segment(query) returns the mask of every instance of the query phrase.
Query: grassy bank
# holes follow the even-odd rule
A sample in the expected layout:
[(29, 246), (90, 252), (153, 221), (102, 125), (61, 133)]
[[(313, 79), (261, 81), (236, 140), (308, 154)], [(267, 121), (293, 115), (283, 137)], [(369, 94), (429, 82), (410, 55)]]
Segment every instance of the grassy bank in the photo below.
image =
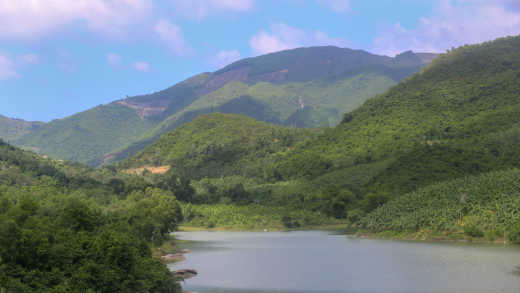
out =
[(261, 231), (265, 229), (274, 230), (304, 229), (322, 227), (332, 227), (345, 226), (344, 220), (340, 220), (328, 217), (318, 212), (313, 212), (305, 210), (296, 210), (289, 207), (277, 207), (254, 204), (248, 205), (227, 205), (223, 204), (213, 205), (200, 205), (184, 204), (182, 208), (184, 220), (180, 228), (184, 231), (202, 230), (219, 231)]
[(385, 240), (408, 241), (431, 242), (461, 242), (470, 243), (493, 244), (513, 244), (507, 237), (496, 237), (491, 239), (484, 237), (472, 237), (467, 235), (462, 232), (454, 233), (456, 232), (438, 231), (432, 231), (425, 229), (418, 231), (394, 231), (372, 232), (364, 230), (360, 230), (356, 231), (355, 236), (359, 238), (381, 239)]
[(337, 231), (351, 231), (350, 224), (325, 224), (323, 225), (317, 225), (294, 228), (267, 227), (263, 229), (254, 228), (237, 226), (222, 226), (218, 227), (210, 228), (203, 226), (188, 226), (180, 225), (178, 231), (183, 232), (209, 231), (214, 232), (247, 232), (272, 231), (307, 231), (314, 230)]

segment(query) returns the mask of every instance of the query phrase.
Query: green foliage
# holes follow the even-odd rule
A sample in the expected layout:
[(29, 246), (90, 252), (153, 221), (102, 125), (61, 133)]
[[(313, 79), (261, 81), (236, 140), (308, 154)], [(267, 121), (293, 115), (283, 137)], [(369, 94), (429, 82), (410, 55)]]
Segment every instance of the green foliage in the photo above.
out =
[[(0, 141), (0, 285), (9, 292), (180, 292), (180, 288), (165, 265), (151, 255), (150, 243), (159, 244), (174, 230), (182, 219), (180, 207), (176, 199), (170, 192), (149, 188), (142, 191), (125, 176), (119, 176), (109, 169), (95, 170), (74, 164), (56, 162), (13, 147)], [(113, 194), (114, 185), (118, 188), (119, 194)]]
[(231, 114), (210, 114), (199, 117), (192, 122), (164, 135), (153, 144), (133, 157), (119, 164), (119, 168), (139, 167), (148, 165), (155, 166), (168, 165), (172, 166), (170, 174), (181, 174), (190, 178), (199, 179), (206, 177), (214, 178), (223, 176), (242, 175), (249, 177), (270, 177), (276, 174), (263, 174), (264, 165), (273, 163), (276, 158), (273, 154), (286, 151), (297, 144), (312, 138), (317, 131), (302, 129), (286, 128), (263, 123), (244, 116)]
[(509, 239), (512, 243), (516, 244), (520, 244), (520, 223), (515, 223), (517, 224), (514, 224), (509, 234)]
[(520, 75), (520, 37), (502, 39), (479, 45), (462, 47), (440, 56), (418, 74), (407, 79), (384, 94), (369, 100), (359, 108), (344, 116), (342, 123), (311, 141), (301, 145), (285, 155), (274, 168), (282, 175), (282, 180), (301, 180), (314, 182), (320, 178), (334, 178), (335, 174), (351, 174), (364, 179), (353, 183), (347, 176), (339, 179), (348, 182), (341, 187), (356, 193), (364, 210), (369, 211), (390, 199), (436, 182), (520, 166), (518, 136), (520, 129), (520, 104), (518, 98), (520, 87), (517, 80)]
[(177, 228), (177, 224), (182, 220), (182, 216), (179, 204), (174, 196), (166, 191), (159, 189), (148, 188), (144, 191), (133, 191), (124, 202), (113, 204), (117, 207), (121, 217), (126, 218), (128, 223), (135, 229), (139, 238), (157, 244), (168, 238), (169, 233)]
[(165, 190), (168, 190), (175, 194), (178, 199), (182, 201), (191, 202), (195, 194), (195, 191), (191, 185), (190, 180), (185, 177), (181, 177), (175, 174), (174, 169), (170, 169), (167, 173), (160, 177), (159, 182), (156, 183), (157, 186)]
[(396, 198), (373, 211), (361, 221), (363, 227), (374, 232), (388, 231), (411, 232), (427, 229), (434, 231), (447, 231), (453, 233), (463, 233), (472, 237), (482, 237), (486, 234), (495, 236), (504, 230), (515, 240), (516, 230), (511, 227), (517, 227), (520, 222), (520, 215), (517, 210), (520, 205), (520, 169), (487, 173), (482, 175), (458, 179), (429, 186)]
[[(463, 47), (442, 55), (422, 71), (383, 94), (367, 101), (363, 106), (344, 116), (341, 124), (332, 129), (326, 128), (309, 138), (309, 131), (301, 131), (301, 137), (292, 129), (286, 130), (278, 128), (270, 133), (262, 123), (221, 116), (206, 116), (165, 135), (150, 148), (124, 163), (120, 167), (166, 164), (173, 165), (173, 171), (189, 178), (197, 191), (191, 202), (200, 203), (258, 203), (268, 207), (280, 205), (312, 212), (319, 212), (331, 217), (363, 222), (371, 230), (416, 231), (421, 228), (465, 234), (471, 237), (495, 238), (515, 224), (512, 218), (490, 225), (481, 209), (502, 213), (517, 206), (513, 195), (507, 197), (510, 201), (493, 210), (484, 195), (476, 198), (474, 205), (455, 204), (448, 199), (436, 200), (430, 204), (436, 208), (420, 209), (411, 215), (397, 208), (401, 206), (417, 209), (421, 203), (428, 204), (437, 194), (424, 192), (422, 188), (447, 180), (520, 167), (520, 104), (517, 98), (520, 87), (517, 80), (520, 75), (520, 37), (502, 39), (480, 45)], [(280, 88), (265, 82), (249, 84), (234, 81), (191, 105), (201, 109), (214, 102), (221, 105), (246, 94), (252, 97), (260, 97), (268, 104), (269, 97), (281, 94)], [(319, 108), (314, 105), (307, 107), (307, 102), (302, 98), (306, 106), (290, 119), (296, 124), (316, 115)], [(293, 83), (280, 83), (295, 92), (306, 87), (306, 76), (294, 77)], [(402, 64), (418, 62), (432, 56), (420, 56), (407, 52), (397, 57)], [(374, 221), (372, 214), (363, 219), (366, 213), (392, 207), (382, 222)], [(279, 138), (285, 131), (294, 137), (294, 145), (268, 143)], [(408, 194), (415, 190), (422, 194), (419, 200), (413, 201)], [(280, 223), (293, 226), (293, 217), (287, 216)], [(485, 188), (485, 177), (474, 177), (480, 187)], [(218, 218), (212, 218), (207, 224), (219, 226)], [(228, 71), (239, 68), (240, 62), (229, 67)], [(284, 103), (278, 100), (277, 109), (284, 109)], [(346, 84), (344, 80), (321, 81)], [(274, 55), (265, 60), (277, 60)], [(243, 64), (255, 64), (253, 59)], [(263, 89), (257, 93), (251, 93), (256, 89)], [(400, 202), (402, 196), (408, 202)]]
[(222, 204), (210, 205), (200, 205), (186, 204), (182, 207), (184, 219), (183, 225), (188, 226), (214, 228), (212, 227), (242, 229), (275, 229), (296, 228), (302, 226), (314, 226), (340, 223), (333, 218), (328, 217), (318, 212), (312, 212), (305, 210), (299, 210), (288, 207), (277, 207), (254, 204), (246, 205), (226, 205)]

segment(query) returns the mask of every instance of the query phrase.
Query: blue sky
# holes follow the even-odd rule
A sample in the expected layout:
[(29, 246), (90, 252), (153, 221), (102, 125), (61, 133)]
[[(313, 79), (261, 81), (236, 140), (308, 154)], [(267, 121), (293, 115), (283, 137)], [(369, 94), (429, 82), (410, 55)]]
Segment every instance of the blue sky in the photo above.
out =
[(164, 89), (197, 73), (215, 70), (238, 59), (302, 46), (329, 45), (354, 48), (392, 56), (405, 50), (440, 52), (459, 45), (477, 43), (499, 37), (520, 34), (520, 1), (513, 0), (291, 0), (17, 0), (0, 0), (0, 114), (11, 117), (44, 121), (60, 118), (128, 96), (148, 93)]

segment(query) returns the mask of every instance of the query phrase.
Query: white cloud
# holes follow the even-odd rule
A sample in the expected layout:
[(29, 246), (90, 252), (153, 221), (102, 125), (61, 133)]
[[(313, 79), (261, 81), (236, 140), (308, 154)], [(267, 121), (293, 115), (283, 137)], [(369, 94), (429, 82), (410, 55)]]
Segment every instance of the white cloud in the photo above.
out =
[(137, 62), (135, 62), (131, 64), (131, 67), (135, 70), (141, 72), (148, 72), (150, 71), (150, 67), (149, 63), (141, 61)]
[(113, 67), (118, 67), (122, 65), (122, 57), (119, 55), (115, 53), (107, 53), (105, 57), (108, 64)]
[(106, 34), (122, 34), (128, 26), (138, 21), (147, 15), (151, 9), (151, 2), (146, 0), (0, 0), (0, 37), (4, 38), (31, 39), (40, 37), (49, 33), (67, 28), (67, 25), (78, 24), (86, 24), (88, 29), (97, 33)]
[(129, 63), (125, 63), (120, 55), (112, 52), (105, 55), (105, 59), (108, 65), (115, 69), (122, 70), (132, 70), (145, 73), (150, 71), (151, 67), (149, 63), (144, 61), (137, 61)]
[(157, 22), (154, 28), (155, 32), (164, 44), (168, 47), (170, 51), (180, 56), (190, 55), (193, 51), (193, 50), (186, 41), (183, 36), (181, 28), (178, 26), (169, 22), (169, 21), (162, 19)]
[(15, 70), (13, 62), (6, 56), (2, 55), (0, 55), (0, 80), (15, 79), (20, 77), (19, 73)]
[(403, 27), (399, 22), (388, 30), (381, 33), (374, 41), (374, 51), (381, 54), (394, 55), (406, 50), (436, 52), (442, 52), (452, 47), (483, 42), (503, 36), (520, 34), (520, 5), (517, 1), (507, 0), (486, 1), (480, 0), (443, 0), (432, 15), (428, 17), (421, 18), (417, 27), (410, 29)]
[(212, 65), (217, 68), (221, 68), (226, 66), (240, 59), (241, 55), (239, 51), (237, 50), (231, 50), (225, 51), (225, 50), (217, 53), (215, 57), (214, 57), (212, 61)]
[(299, 47), (306, 46), (335, 45), (333, 46), (346, 47), (349, 43), (346, 39), (340, 38), (332, 38), (322, 31), (306, 31), (289, 26), (283, 23), (273, 23), (270, 27), (270, 32), (262, 30), (252, 37), (249, 42), (252, 49), (255, 54), (265, 54)]
[(254, 0), (171, 0), (175, 8), (181, 15), (191, 17), (191, 18), (202, 19), (213, 13), (234, 12), (247, 12), (252, 10), (254, 6)]
[(317, 2), (323, 5), (327, 6), (335, 12), (340, 13), (345, 13), (350, 11), (350, 0), (317, 0)]

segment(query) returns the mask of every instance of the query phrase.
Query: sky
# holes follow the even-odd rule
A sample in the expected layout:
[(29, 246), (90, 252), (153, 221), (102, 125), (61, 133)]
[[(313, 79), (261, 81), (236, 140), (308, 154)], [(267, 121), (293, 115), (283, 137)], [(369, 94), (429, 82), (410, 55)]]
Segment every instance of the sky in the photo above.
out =
[(392, 56), (407, 50), (442, 53), (453, 47), (486, 41), (505, 36), (520, 34), (520, 0), (224, 0), (0, 0), (0, 115), (34, 121), (47, 121), (65, 117), (98, 105), (131, 96), (159, 91), (198, 73), (216, 70), (239, 59), (304, 46), (331, 45), (365, 50), (377, 54)]

